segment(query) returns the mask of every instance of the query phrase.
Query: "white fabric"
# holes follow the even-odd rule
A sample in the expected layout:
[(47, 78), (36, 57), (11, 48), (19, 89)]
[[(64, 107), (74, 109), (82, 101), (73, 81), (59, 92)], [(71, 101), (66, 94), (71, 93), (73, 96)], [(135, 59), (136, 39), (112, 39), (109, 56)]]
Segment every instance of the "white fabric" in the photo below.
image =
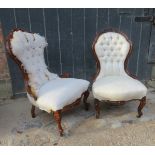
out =
[(147, 89), (140, 81), (139, 81), (132, 78), (128, 76), (107, 76), (105, 77), (100, 79), (94, 82), (93, 87), (93, 92), (94, 98), (96, 98), (100, 100), (118, 101), (126, 101), (134, 99), (142, 99), (145, 95), (146, 97)]
[(44, 49), (47, 45), (45, 38), (39, 35), (34, 33), (35, 34), (19, 31), (15, 31), (13, 34), (13, 38), (11, 41), (11, 45), (13, 54), (22, 62), (24, 68), (27, 72), (29, 77), (29, 84), (38, 98), (36, 102), (27, 92), (27, 95), (31, 103), (39, 108), (48, 112), (59, 110), (63, 108), (66, 105), (70, 104), (80, 97), (82, 93), (88, 89), (89, 83), (88, 81), (79, 79), (74, 79), (70, 78), (64, 79), (59, 78), (57, 74), (50, 73), (48, 70), (44, 60)]
[(45, 38), (39, 35), (34, 33), (35, 34), (19, 31), (15, 31), (13, 34), (13, 38), (11, 41), (11, 45), (13, 54), (23, 63), (23, 66), (27, 72), (30, 80), (29, 79), (29, 84), (33, 90), (36, 95), (37, 95), (40, 87), (45, 83), (50, 80), (52, 80), (60, 77), (56, 76), (58, 75), (49, 72), (45, 63), (44, 58), (44, 49), (47, 45)]
[(130, 44), (129, 43), (124, 36), (118, 33), (114, 32), (106, 32), (99, 36), (99, 37), (95, 45), (95, 50), (100, 63), (101, 68), (100, 72), (93, 85), (92, 89), (94, 97), (95, 98), (100, 100), (119, 101), (126, 101), (134, 99), (140, 99), (146, 96), (147, 90), (147, 88), (140, 82), (128, 76), (124, 69), (124, 62), (126, 58), (130, 48)]
[(118, 33), (114, 32), (106, 32), (108, 33), (103, 33), (98, 39), (95, 45), (95, 50), (97, 55), (100, 62), (101, 68), (100, 72), (97, 78), (98, 79), (99, 79), (105, 76), (114, 75), (125, 75), (126, 73), (124, 70), (124, 62), (129, 50), (130, 46), (130, 45), (126, 39), (125, 37)]
[(85, 80), (80, 79), (68, 78), (62, 78), (64, 79), (59, 79), (53, 80), (43, 85), (39, 91), (39, 96), (36, 102), (40, 109), (47, 111), (47, 112), (59, 110), (63, 108), (65, 106), (72, 103), (82, 96), (80, 95), (87, 90), (89, 85), (89, 82)]

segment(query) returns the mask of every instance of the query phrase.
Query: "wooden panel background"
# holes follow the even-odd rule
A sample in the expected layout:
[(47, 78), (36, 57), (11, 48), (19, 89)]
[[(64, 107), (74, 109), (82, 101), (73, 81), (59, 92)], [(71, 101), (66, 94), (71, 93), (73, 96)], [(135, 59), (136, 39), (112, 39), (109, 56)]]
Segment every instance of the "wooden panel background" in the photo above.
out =
[[(12, 29), (16, 27), (41, 34), (41, 35), (45, 36), (48, 42), (48, 46), (45, 50), (45, 59), (50, 71), (59, 74), (65, 72), (69, 72), (72, 77), (86, 79), (90, 81), (92, 80), (92, 77), (96, 70), (95, 61), (93, 56), (91, 47), (93, 41), (96, 34), (106, 28), (112, 27), (117, 28), (126, 33), (133, 43), (133, 51), (128, 64), (128, 68), (133, 74), (137, 75), (140, 80), (147, 80), (151, 78), (151, 70), (152, 64), (149, 64), (148, 61), (155, 58), (150, 57), (153, 55), (155, 56), (154, 45), (153, 41), (155, 37), (154, 38), (155, 31), (151, 23), (147, 22), (140, 23), (135, 21), (135, 16), (154, 15), (154, 9), (122, 9), (116, 8), (110, 9), (106, 8), (100, 9), (95, 8), (89, 9), (58, 9), (54, 8), (52, 9), (0, 9), (0, 20), (2, 24), (4, 32), (5, 37)], [(13, 91), (14, 94), (19, 94), (25, 92), (24, 87), (23, 80), (20, 72), (16, 64), (9, 58), (8, 59), (12, 81)]]

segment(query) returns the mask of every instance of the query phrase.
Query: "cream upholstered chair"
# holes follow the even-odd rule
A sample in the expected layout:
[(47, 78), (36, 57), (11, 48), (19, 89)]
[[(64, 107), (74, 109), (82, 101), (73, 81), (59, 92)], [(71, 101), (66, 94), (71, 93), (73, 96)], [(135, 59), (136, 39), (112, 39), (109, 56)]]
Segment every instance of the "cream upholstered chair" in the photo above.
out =
[(125, 34), (114, 29), (108, 29), (96, 36), (96, 37), (92, 47), (93, 47), (93, 52), (95, 56), (96, 60), (97, 68), (97, 72), (92, 88), (93, 95), (95, 99), (94, 100), (95, 107), (96, 111), (96, 118), (99, 118), (100, 110), (99, 105), (100, 101), (109, 101), (114, 103), (112, 104), (120, 104), (125, 103), (125, 101), (135, 100), (139, 100), (140, 104), (138, 108), (138, 114), (137, 118), (142, 116), (142, 109), (145, 105), (146, 104), (146, 100), (147, 88), (139, 81), (134, 77), (130, 75), (128, 71), (127, 70), (127, 61), (132, 48), (132, 44)]
[(63, 134), (63, 130), (61, 124), (61, 112), (69, 109), (80, 103), (81, 98), (84, 96), (83, 100), (85, 104), (85, 109), (88, 110), (88, 103), (86, 102), (89, 95), (88, 88), (89, 82), (85, 80), (72, 78), (62, 78), (55, 74), (49, 72), (45, 63), (44, 58), (44, 49), (47, 45), (45, 38), (35, 33), (29, 33), (24, 31), (20, 29), (14, 29), (8, 36), (6, 44), (7, 49), (9, 54), (13, 59), (19, 66), (23, 74), (28, 97), (33, 106), (31, 111), (32, 117), (35, 117), (35, 106), (42, 110), (49, 112), (47, 113), (53, 112), (56, 121), (58, 125), (59, 130), (61, 137)]

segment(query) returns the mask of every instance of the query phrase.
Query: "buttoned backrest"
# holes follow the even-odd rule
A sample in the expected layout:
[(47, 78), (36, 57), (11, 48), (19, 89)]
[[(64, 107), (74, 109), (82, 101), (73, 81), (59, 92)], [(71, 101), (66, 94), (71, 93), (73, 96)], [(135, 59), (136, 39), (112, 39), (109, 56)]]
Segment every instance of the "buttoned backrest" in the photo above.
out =
[(44, 56), (44, 49), (47, 45), (47, 43), (44, 37), (43, 37), (38, 34), (34, 33), (34, 34), (18, 30), (13, 32), (13, 36), (11, 40), (10, 41), (11, 46), (13, 55), (17, 57), (17, 59), (21, 61), (22, 64), (28, 75), (29, 79), (29, 84), (35, 93), (36, 94), (38, 93), (39, 89), (42, 85), (48, 81), (53, 79), (58, 78), (58, 76), (49, 72), (45, 63)]
[(94, 46), (95, 52), (98, 58), (100, 65), (100, 71), (98, 77), (97, 75), (97, 79), (101, 78), (105, 76), (122, 75), (127, 75), (124, 68), (124, 63), (128, 53), (130, 49), (130, 44), (128, 40), (122, 34), (115, 32), (103, 32), (98, 38)]

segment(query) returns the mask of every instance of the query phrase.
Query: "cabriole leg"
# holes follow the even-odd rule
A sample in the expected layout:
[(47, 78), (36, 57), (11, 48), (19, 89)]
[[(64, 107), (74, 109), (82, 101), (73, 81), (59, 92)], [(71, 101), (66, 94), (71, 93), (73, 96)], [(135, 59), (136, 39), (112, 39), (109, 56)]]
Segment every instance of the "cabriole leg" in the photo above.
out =
[(96, 112), (96, 119), (98, 119), (100, 115), (100, 104), (99, 106), (100, 102), (98, 99), (94, 99), (94, 103)]
[(31, 113), (32, 118), (35, 118), (36, 117), (35, 110), (35, 106), (33, 105), (32, 104)]
[(140, 103), (138, 107), (138, 113), (137, 117), (139, 118), (143, 115), (142, 110), (146, 103), (146, 97), (143, 97), (140, 101)]
[(83, 103), (84, 101), (85, 110), (88, 111), (89, 107), (89, 103), (87, 101), (89, 95), (89, 91), (88, 90), (84, 92)]
[(63, 136), (63, 130), (61, 124), (61, 110), (57, 110), (59, 111), (55, 111), (54, 114), (54, 118), (57, 123), (60, 135), (61, 136)]

